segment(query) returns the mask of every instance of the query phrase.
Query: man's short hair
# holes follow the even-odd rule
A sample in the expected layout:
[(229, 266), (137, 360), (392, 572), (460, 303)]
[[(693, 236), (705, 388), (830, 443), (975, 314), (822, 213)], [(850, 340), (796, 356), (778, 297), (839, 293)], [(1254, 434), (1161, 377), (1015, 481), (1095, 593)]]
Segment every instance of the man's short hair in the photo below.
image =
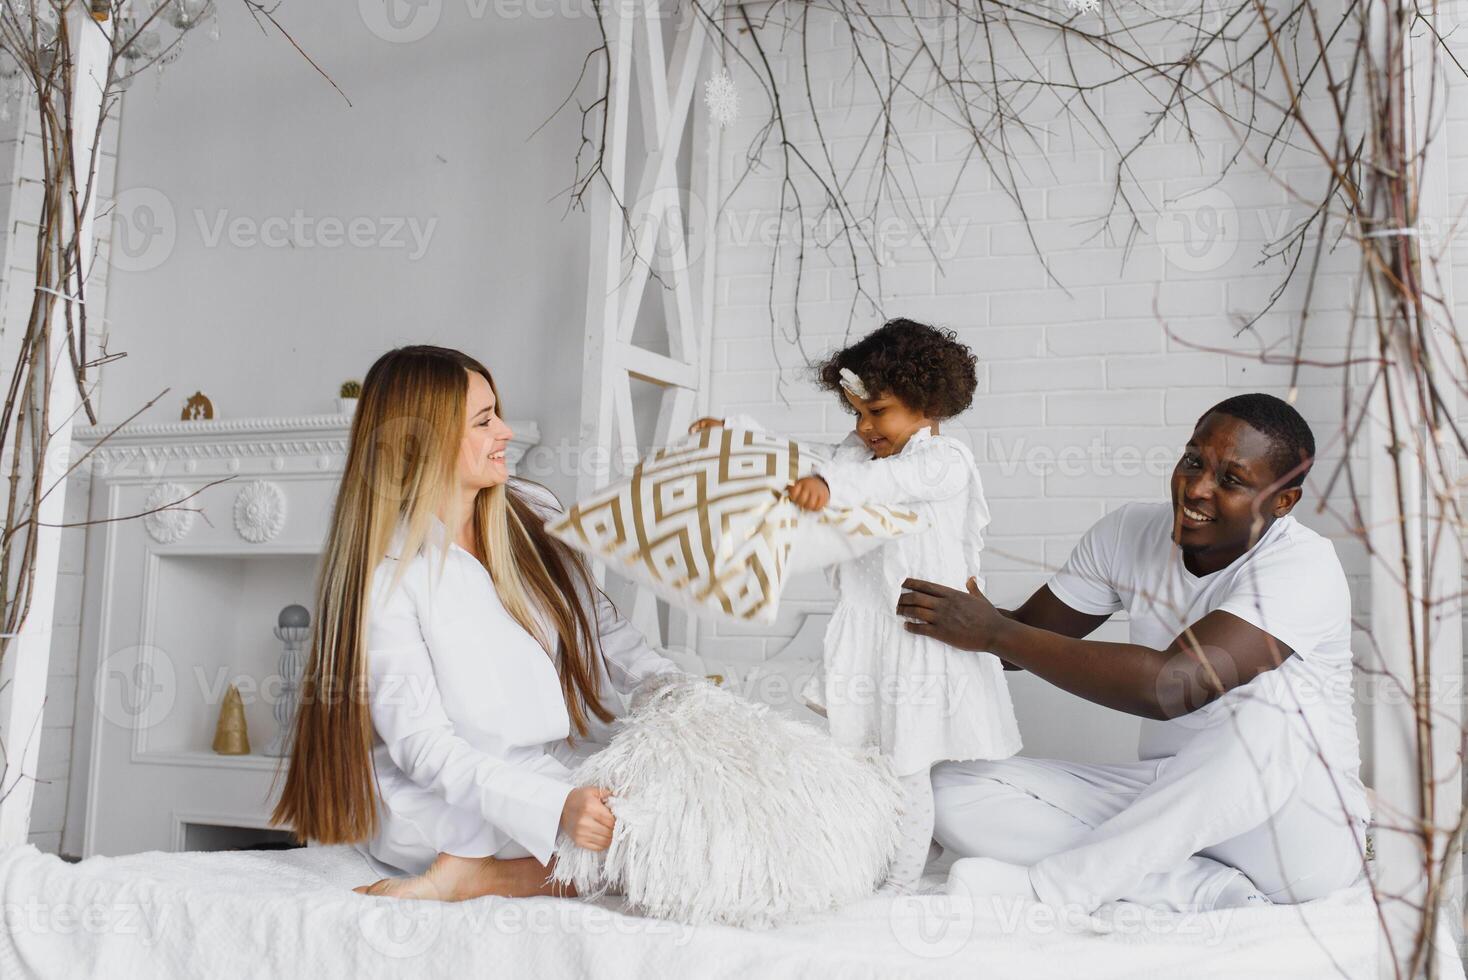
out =
[(1271, 442), (1270, 462), (1277, 478), (1289, 477), (1282, 488), (1301, 487), (1313, 462), (1315, 451), (1313, 432), (1298, 411), (1284, 400), (1266, 393), (1246, 393), (1228, 398), (1213, 406), (1198, 419), (1199, 424), (1210, 414), (1218, 413), (1230, 416), (1246, 423), (1267, 437)]

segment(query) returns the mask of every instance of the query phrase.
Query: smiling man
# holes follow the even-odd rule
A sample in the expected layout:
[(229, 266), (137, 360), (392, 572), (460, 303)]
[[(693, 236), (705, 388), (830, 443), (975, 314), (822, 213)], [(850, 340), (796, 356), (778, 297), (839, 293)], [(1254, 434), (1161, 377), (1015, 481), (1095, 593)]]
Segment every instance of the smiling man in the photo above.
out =
[[(1350, 598), (1343, 570), (1330, 542), (1290, 517), (1315, 451), (1311, 429), (1291, 406), (1267, 394), (1245, 394), (1220, 402), (1201, 417), (1171, 477), (1172, 504), (1127, 504), (1088, 530), (1060, 571), (1015, 611), (997, 611), (970, 581), (967, 593), (910, 579), (897, 607), (910, 629), (1006, 662), (1090, 701), (1144, 718), (1137, 762), (1097, 765), (1038, 759), (945, 763), (934, 769), (937, 839), (966, 858), (955, 863), (949, 886), (980, 894), (1028, 897), (1089, 910), (1116, 898), (1181, 910), (1314, 899), (1353, 882), (1361, 874), (1367, 809), (1351, 695)], [(1084, 639), (1114, 613), (1128, 612), (1130, 643)]]

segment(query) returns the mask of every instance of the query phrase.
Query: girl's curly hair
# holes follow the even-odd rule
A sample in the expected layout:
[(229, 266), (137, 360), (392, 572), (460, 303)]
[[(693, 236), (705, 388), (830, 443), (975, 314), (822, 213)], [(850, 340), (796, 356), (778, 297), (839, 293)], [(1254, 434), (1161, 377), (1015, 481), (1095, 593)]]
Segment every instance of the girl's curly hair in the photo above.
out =
[(956, 339), (954, 332), (904, 318), (891, 319), (857, 343), (831, 354), (817, 369), (820, 387), (841, 395), (841, 371), (844, 367), (855, 373), (872, 396), (889, 392), (909, 408), (935, 419), (951, 418), (969, 407), (977, 384), (975, 355)]

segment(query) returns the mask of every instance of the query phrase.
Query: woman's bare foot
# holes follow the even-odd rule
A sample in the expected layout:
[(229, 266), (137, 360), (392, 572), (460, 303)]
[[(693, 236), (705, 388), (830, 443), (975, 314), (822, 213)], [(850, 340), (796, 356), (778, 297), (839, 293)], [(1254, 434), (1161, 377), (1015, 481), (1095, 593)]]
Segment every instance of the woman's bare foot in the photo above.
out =
[(495, 894), (494, 864), (500, 863), (492, 858), (467, 858), (441, 853), (423, 874), (411, 877), (382, 879), (368, 886), (360, 886), (353, 891), (367, 895), (405, 899), (448, 901), (458, 901), (489, 894)]
[(534, 859), (467, 858), (441, 853), (425, 873), (416, 877), (382, 879), (375, 883), (354, 888), (354, 892), (367, 895), (421, 900), (462, 901), (489, 895), (508, 897), (528, 897), (542, 895), (573, 897), (574, 889), (548, 882), (550, 869)]
[(352, 890), (357, 893), (372, 896), (411, 899), (444, 900), (445, 896), (440, 894), (434, 882), (425, 874), (417, 876), (398, 878), (384, 878), (370, 885), (358, 886)]

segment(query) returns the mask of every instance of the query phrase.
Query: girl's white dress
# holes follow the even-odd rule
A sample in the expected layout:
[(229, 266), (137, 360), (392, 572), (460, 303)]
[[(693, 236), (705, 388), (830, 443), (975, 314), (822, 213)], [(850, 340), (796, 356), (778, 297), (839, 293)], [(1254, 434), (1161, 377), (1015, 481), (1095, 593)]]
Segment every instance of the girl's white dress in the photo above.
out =
[(854, 433), (836, 449), (833, 461), (815, 467), (830, 488), (830, 506), (901, 505), (917, 510), (928, 522), (927, 530), (902, 537), (837, 567), (834, 576), (840, 595), (824, 639), (824, 668), (803, 691), (805, 698), (828, 715), (832, 735), (845, 744), (873, 745), (892, 758), (897, 775), (924, 772), (937, 761), (1006, 758), (1020, 750), (1021, 741), (1001, 662), (991, 654), (965, 651), (906, 630), (896, 608), (905, 578), (919, 578), (962, 590), (971, 575), (983, 586), (979, 557), (990, 516), (972, 451), (961, 441), (923, 429), (912, 435), (899, 454), (878, 459)]

